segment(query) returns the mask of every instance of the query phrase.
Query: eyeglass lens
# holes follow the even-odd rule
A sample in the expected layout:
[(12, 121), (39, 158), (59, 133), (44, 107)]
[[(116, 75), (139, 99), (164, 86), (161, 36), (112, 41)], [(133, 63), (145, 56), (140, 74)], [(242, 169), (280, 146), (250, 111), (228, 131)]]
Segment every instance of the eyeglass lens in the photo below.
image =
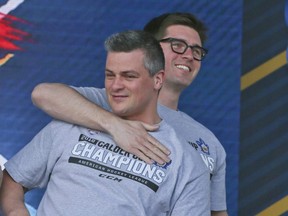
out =
[(169, 42), (171, 46), (172, 51), (176, 53), (181, 54), (185, 53), (188, 48), (191, 48), (194, 59), (201, 61), (205, 56), (207, 54), (207, 50), (202, 47), (201, 47), (197, 45), (192, 46), (191, 44), (190, 46), (184, 41), (179, 39), (173, 38), (163, 38), (165, 39), (161, 39), (160, 42)]
[(192, 50), (193, 57), (198, 60), (202, 60), (206, 53), (205, 52), (202, 47), (196, 46), (188, 46), (184, 41), (178, 40), (172, 40), (171, 43), (171, 47), (174, 52), (181, 54), (185, 53), (188, 48), (191, 48)]

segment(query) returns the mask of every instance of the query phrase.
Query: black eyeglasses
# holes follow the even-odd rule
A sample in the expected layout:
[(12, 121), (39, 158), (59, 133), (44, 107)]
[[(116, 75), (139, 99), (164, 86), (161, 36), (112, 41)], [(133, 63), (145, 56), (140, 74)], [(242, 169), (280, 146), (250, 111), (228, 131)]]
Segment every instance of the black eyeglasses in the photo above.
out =
[(180, 39), (172, 38), (165, 38), (158, 41), (161, 42), (168, 42), (171, 44), (171, 48), (173, 52), (180, 54), (181, 54), (185, 53), (188, 48), (191, 48), (193, 55), (193, 57), (195, 60), (202, 61), (204, 57), (205, 57), (208, 52), (208, 50), (204, 48), (197, 45), (192, 46), (187, 44), (186, 42)]

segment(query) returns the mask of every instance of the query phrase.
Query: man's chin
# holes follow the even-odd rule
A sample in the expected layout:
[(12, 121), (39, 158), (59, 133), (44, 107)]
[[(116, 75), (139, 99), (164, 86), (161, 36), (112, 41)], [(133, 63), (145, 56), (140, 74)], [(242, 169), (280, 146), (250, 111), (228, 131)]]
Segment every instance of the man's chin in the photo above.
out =
[(123, 117), (127, 116), (127, 110), (119, 109), (113, 109), (112, 107), (112, 112), (116, 115), (122, 118), (125, 118)]

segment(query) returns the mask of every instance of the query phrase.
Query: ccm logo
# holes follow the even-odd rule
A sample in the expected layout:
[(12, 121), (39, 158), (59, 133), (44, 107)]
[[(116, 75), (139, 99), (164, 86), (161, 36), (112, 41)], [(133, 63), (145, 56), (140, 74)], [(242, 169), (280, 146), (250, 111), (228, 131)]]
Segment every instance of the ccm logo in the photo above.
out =
[(123, 180), (114, 176), (111, 176), (103, 174), (99, 174), (99, 177), (109, 179), (115, 181), (121, 182)]

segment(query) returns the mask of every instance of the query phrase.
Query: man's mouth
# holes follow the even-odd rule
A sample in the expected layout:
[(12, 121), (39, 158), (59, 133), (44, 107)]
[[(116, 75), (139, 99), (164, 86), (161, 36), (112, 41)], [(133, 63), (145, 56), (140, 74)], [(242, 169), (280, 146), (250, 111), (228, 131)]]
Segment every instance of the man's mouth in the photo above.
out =
[(182, 70), (190, 72), (191, 70), (192, 69), (185, 65), (176, 64), (178, 65), (175, 65), (176, 67)]
[(118, 101), (120, 101), (128, 97), (124, 95), (112, 95), (113, 100)]

